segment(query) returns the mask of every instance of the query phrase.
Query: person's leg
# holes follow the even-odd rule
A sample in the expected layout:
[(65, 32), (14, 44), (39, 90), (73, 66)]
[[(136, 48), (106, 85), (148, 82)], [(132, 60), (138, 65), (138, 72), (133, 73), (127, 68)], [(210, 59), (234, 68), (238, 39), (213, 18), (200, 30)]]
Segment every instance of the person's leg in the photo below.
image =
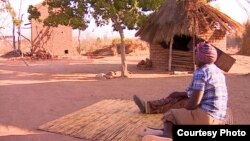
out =
[(169, 121), (177, 125), (206, 125), (217, 124), (221, 124), (222, 121), (214, 118), (210, 115), (204, 111), (200, 108), (199, 108), (192, 110), (188, 110), (184, 108), (180, 108), (182, 109), (172, 109), (168, 112), (164, 114), (163, 121), (165, 122)]
[(140, 128), (140, 129), (136, 131), (138, 135), (142, 136), (151, 135), (159, 136), (163, 136), (163, 130), (159, 129), (156, 129), (148, 127), (144, 127)]
[(165, 98), (160, 98), (162, 99), (148, 101), (147, 105), (149, 108), (147, 109), (150, 109), (146, 112), (151, 113), (164, 113), (164, 109), (168, 109), (172, 106), (168, 104), (174, 99), (169, 97), (163, 97)]
[(166, 97), (158, 100), (148, 101), (147, 107), (148, 106), (149, 106), (151, 111), (148, 112), (150, 113), (163, 113), (167, 112), (171, 109), (175, 109), (184, 108), (188, 100), (188, 98), (182, 97), (174, 98), (168, 97)]
[[(161, 98), (161, 99), (146, 101), (141, 100), (138, 96), (134, 95), (133, 98), (135, 103), (138, 107), (140, 110), (140, 112), (149, 114), (164, 113), (168, 111), (170, 110), (168, 109), (175, 109), (184, 108), (188, 100), (189, 99), (185, 97), (181, 97), (173, 98), (168, 96), (168, 97)], [(172, 94), (171, 92), (170, 96)], [(175, 93), (174, 91), (173, 93)]]
[(166, 121), (168, 122), (164, 122), (164, 128), (163, 133), (163, 137), (167, 137), (172, 138), (173, 136), (173, 123), (171, 122)]
[(149, 114), (162, 113), (163, 113), (167, 110), (165, 109), (170, 109), (171, 105), (167, 105), (172, 102), (172, 104), (176, 102), (178, 102), (172, 98), (168, 97), (165, 97), (157, 100), (145, 101), (141, 100), (138, 96), (134, 95), (133, 98), (133, 99), (135, 103), (138, 107), (140, 111), (140, 112)]
[(168, 121), (164, 121), (164, 128), (162, 129), (158, 129), (147, 127), (139, 128), (141, 129), (137, 130), (137, 134), (141, 136), (152, 135), (156, 136), (165, 137), (172, 138), (173, 134), (172, 136), (173, 132), (172, 134), (173, 123), (169, 121), (173, 121), (175, 120), (171, 118), (167, 118), (170, 120)]
[(136, 94), (135, 96), (134, 94), (133, 99), (135, 103), (138, 107), (141, 113), (153, 114), (156, 113), (163, 113), (163, 109), (162, 107), (166, 104), (170, 102), (172, 98), (167, 97), (159, 99), (160, 100), (145, 101), (141, 100)]
[(153, 135), (147, 135), (143, 137), (142, 140), (143, 141), (173, 141), (171, 138), (161, 137)]

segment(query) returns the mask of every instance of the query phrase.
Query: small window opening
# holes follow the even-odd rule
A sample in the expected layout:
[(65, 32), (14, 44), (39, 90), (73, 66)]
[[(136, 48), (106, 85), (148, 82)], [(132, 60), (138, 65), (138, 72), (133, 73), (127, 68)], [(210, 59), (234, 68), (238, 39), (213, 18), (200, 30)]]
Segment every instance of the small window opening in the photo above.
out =
[(64, 53), (67, 54), (68, 54), (68, 50), (64, 50)]

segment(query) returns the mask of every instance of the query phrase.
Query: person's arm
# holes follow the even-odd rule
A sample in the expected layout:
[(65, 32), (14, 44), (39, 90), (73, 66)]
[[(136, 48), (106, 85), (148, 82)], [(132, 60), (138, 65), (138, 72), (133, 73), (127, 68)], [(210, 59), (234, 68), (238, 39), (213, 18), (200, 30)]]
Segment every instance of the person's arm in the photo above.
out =
[(192, 95), (189, 99), (187, 105), (184, 107), (189, 110), (193, 110), (199, 107), (200, 104), (203, 96), (204, 95), (204, 91), (198, 90), (193, 90), (193, 94)]

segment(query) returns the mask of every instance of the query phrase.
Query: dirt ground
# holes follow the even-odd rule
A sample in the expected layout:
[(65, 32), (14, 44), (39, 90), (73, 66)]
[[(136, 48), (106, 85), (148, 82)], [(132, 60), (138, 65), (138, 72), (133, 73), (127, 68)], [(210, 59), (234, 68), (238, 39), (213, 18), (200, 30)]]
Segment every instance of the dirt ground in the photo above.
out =
[[(128, 56), (127, 61), (131, 73), (129, 78), (119, 78), (108, 80), (100, 80), (95, 77), (97, 73), (105, 73), (109, 71), (120, 71), (120, 57), (107, 57), (99, 59), (90, 59), (82, 57), (81, 58), (43, 61), (27, 61), (28, 66), (21, 60), (9, 60), (0, 58), (0, 140), (3, 141), (61, 141), (76, 141), (80, 139), (62, 135), (39, 131), (37, 127), (47, 122), (68, 114), (95, 103), (104, 99), (127, 99), (131, 100), (133, 95), (137, 94), (145, 100), (160, 98), (166, 96), (171, 92), (177, 90), (181, 91), (185, 89), (188, 84), (191, 80), (191, 74), (181, 74), (171, 75), (164, 72), (154, 71), (150, 70), (146, 71), (140, 71), (136, 69), (136, 65), (140, 60), (145, 59), (145, 56)], [(226, 76), (229, 94), (229, 105), (232, 109), (234, 114), (236, 124), (250, 124), (250, 103), (249, 87), (250, 77), (250, 57), (235, 55), (237, 62)]]

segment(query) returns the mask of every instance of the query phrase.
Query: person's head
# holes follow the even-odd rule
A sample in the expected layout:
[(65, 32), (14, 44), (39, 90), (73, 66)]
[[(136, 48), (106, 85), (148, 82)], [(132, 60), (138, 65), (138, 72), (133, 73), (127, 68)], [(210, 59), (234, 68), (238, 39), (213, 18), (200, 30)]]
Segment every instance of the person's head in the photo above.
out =
[(195, 53), (196, 58), (196, 62), (195, 62), (198, 67), (199, 67), (205, 64), (210, 64), (214, 63), (217, 59), (217, 52), (215, 48), (210, 44), (206, 42), (201, 42), (197, 44), (196, 49), (196, 55)]

